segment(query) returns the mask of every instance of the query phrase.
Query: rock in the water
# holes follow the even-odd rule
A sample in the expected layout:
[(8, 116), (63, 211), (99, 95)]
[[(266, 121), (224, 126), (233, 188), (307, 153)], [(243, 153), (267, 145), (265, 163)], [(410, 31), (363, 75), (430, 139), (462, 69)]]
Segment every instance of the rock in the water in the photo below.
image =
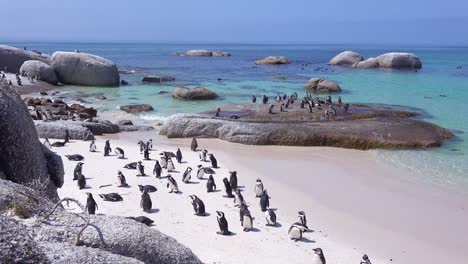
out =
[(105, 100), (108, 98), (103, 95), (96, 95), (95, 99), (96, 98), (98, 100)]
[(231, 56), (231, 54), (227, 52), (223, 51), (218, 51), (200, 50), (189, 50), (189, 51), (181, 53), (175, 53), (175, 55), (184, 56), (204, 57), (222, 57)]
[(173, 81), (175, 81), (175, 77), (171, 76), (145, 76), (142, 80), (142, 82), (157, 83)]
[(27, 51), (13, 47), (4, 45), (0, 45), (0, 70), (4, 70), (7, 66), (8, 72), (15, 73), (20, 73), (20, 69), (22, 65), (25, 61), (32, 60), (42, 61), (43, 62), (48, 63), (49, 59), (47, 56), (41, 55), (35, 52)]
[(382, 54), (375, 59), (377, 59), (379, 63), (379, 67), (383, 68), (404, 69), (419, 69), (423, 66), (420, 60), (416, 55), (409, 53), (402, 53), (392, 52), (390, 53)]
[(138, 113), (142, 112), (153, 111), (154, 109), (151, 105), (145, 104), (137, 104), (135, 105), (128, 105), (122, 106), (121, 105), (120, 110), (124, 111), (128, 113)]
[(358, 62), (353, 65), (353, 67), (358, 68), (369, 69), (374, 68), (378, 68), (379, 66), (379, 61), (375, 58), (369, 58), (363, 61)]
[(42, 191), (50, 197), (57, 197), (56, 189), (62, 186), (53, 184), (63, 182), (63, 175), (50, 175), (47, 165), (47, 159), (43, 151), (42, 145), (38, 138), (38, 134), (35, 129), (33, 121), (26, 106), (19, 96), (7, 85), (1, 82), (0, 93), (0, 125), (1, 129), (0, 138), (0, 170), (5, 179), (22, 184), (31, 184), (31, 182), (42, 183), (34, 186)]
[(117, 67), (112, 61), (92, 54), (72, 52), (55, 52), (51, 58), (51, 66), (56, 72), (60, 81), (65, 84), (89, 86), (118, 86), (120, 79)]
[(203, 87), (199, 87), (191, 89), (183, 87), (176, 87), (172, 92), (172, 96), (177, 99), (186, 100), (206, 100), (219, 98), (217, 94)]
[(289, 64), (290, 62), (288, 58), (283, 56), (270, 56), (262, 59), (256, 60), (256, 64)]
[(350, 66), (363, 60), (365, 58), (358, 53), (351, 51), (344, 51), (335, 56), (334, 58), (330, 60), (329, 64), (333, 65)]
[(341, 92), (342, 90), (340, 86), (334, 81), (326, 79), (320, 78), (311, 78), (304, 86), (305, 89), (312, 92), (317, 93), (334, 93)]
[(212, 54), (213, 57), (226, 57), (231, 56), (231, 54), (227, 52), (221, 51), (213, 51)]
[(58, 84), (58, 79), (54, 70), (47, 64), (41, 61), (35, 60), (30, 60), (23, 63), (20, 69), (20, 73), (23, 74), (23, 73), (30, 77), (35, 78), (39, 80), (44, 81), (51, 84), (56, 85)]

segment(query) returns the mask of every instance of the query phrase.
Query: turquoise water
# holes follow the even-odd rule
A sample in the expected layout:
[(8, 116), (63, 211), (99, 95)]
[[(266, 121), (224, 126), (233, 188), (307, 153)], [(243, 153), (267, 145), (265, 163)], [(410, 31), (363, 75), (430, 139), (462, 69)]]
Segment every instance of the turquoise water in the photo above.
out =
[[(141, 44), (76, 44), (51, 43), (29, 44), (19, 43), (14, 45), (22, 48), (25, 44), (31, 49), (36, 49), (49, 53), (58, 50), (78, 50), (102, 55), (116, 62), (120, 69), (136, 69), (136, 74), (122, 74), (121, 78), (130, 82), (131, 86), (116, 88), (69, 87), (64, 90), (71, 95), (77, 95), (88, 101), (101, 111), (116, 111), (119, 105), (135, 103), (149, 103), (155, 108), (154, 112), (143, 114), (142, 118), (152, 120), (163, 120), (171, 114), (180, 112), (189, 113), (211, 109), (225, 103), (248, 102), (252, 94), (275, 94), (279, 92), (303, 92), (302, 86), (310, 77), (325, 77), (338, 81), (344, 90), (342, 96), (345, 101), (353, 102), (390, 104), (421, 108), (426, 114), (421, 118), (452, 130), (456, 134), (456, 138), (441, 148), (421, 151), (378, 151), (378, 157), (396, 166), (409, 169), (430, 182), (464, 189), (468, 192), (468, 164), (466, 156), (468, 152), (468, 73), (468, 47), (386, 47), (323, 45), (235, 45)], [(336, 54), (344, 50), (354, 50), (366, 57), (374, 56), (391, 51), (411, 52), (417, 54), (423, 62), (423, 69), (419, 71), (363, 70), (327, 66), (326, 62)], [(204, 86), (220, 94), (220, 99), (214, 101), (188, 102), (173, 100), (169, 94), (159, 95), (159, 91), (171, 91), (173, 86)], [(233, 57), (207, 58), (196, 58), (172, 56), (172, 52), (199, 48), (232, 52)], [(284, 66), (255, 66), (253, 60), (270, 55), (279, 55), (288, 56), (294, 63)], [(178, 81), (165, 85), (142, 85), (140, 81), (143, 75), (174, 75)], [(108, 100), (98, 102), (93, 98), (97, 94), (104, 94)], [(314, 71), (317, 67), (322, 67), (327, 70)]]

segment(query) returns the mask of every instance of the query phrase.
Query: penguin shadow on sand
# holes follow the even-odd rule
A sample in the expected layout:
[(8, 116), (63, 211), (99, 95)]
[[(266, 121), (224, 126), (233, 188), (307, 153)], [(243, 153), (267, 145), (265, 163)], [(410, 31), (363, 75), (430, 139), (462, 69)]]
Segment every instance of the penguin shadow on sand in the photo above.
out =
[(147, 212), (146, 213), (150, 214), (154, 214), (159, 212), (161, 210), (157, 208), (153, 208), (151, 209)]
[(186, 184), (195, 185), (193, 184), (197, 185), (195, 184), (200, 184), (200, 182), (193, 181), (189, 181), (184, 184)]
[(303, 236), (299, 241), (301, 242), (308, 243), (316, 243), (316, 241), (314, 240), (309, 239)]
[[(215, 193), (223, 191), (219, 189), (216, 190), (214, 190), (212, 191), (207, 193)], [(227, 196), (226, 195), (226, 197), (227, 197)]]

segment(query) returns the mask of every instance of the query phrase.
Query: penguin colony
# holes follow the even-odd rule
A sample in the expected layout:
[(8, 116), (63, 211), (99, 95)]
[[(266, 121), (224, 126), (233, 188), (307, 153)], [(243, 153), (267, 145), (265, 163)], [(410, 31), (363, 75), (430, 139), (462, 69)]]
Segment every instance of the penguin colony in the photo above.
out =
[[(248, 197), (248, 199), (259, 199), (258, 205), (265, 216), (254, 218), (251, 213), (248, 204), (242, 193), (243, 187), (238, 185), (237, 171), (229, 171), (229, 176), (222, 179), (225, 193), (223, 197), (233, 200), (233, 205), (239, 209), (240, 226), (245, 233), (254, 230), (254, 220), (262, 221), (264, 225), (275, 227), (277, 223), (276, 209), (270, 208), (270, 197), (261, 179), (257, 179), (253, 188), (255, 197)], [(159, 154), (160, 160), (155, 160), (152, 176), (156, 178), (167, 182), (166, 186), (170, 194), (180, 192), (178, 182), (170, 173), (176, 170), (172, 159), (175, 158), (180, 166), (183, 162), (183, 156), (181, 150), (177, 149), (176, 153), (164, 151)], [(214, 154), (204, 150), (198, 150), (198, 141), (194, 137), (191, 144), (191, 150), (199, 152), (200, 162), (208, 163), (212, 166), (204, 166), (200, 163), (196, 168), (196, 178), (200, 180), (206, 180), (206, 189), (207, 193), (218, 191), (214, 177), (218, 164)], [(219, 229), (217, 234), (227, 236), (234, 234), (229, 230), (229, 222), (237, 222), (233, 219), (227, 219), (224, 213), (213, 208), (208, 210), (203, 201), (196, 195), (189, 195), (190, 201), (194, 211), (194, 215), (201, 217), (210, 216), (209, 211), (215, 213)], [(297, 217), (297, 221), (291, 224), (287, 232), (288, 237), (293, 241), (301, 241), (304, 234), (309, 230), (305, 212), (299, 211)], [(153, 213), (153, 202), (150, 194), (159, 190), (153, 185), (137, 185), (141, 194), (140, 207), (143, 212)], [(78, 161), (73, 172), (73, 181), (77, 181), (78, 189), (89, 189), (92, 187), (87, 185), (86, 178), (83, 173), (84, 162), (80, 162), (85, 158), (69, 158), (70, 161)], [(90, 192), (86, 192), (86, 203), (85, 210), (90, 214), (95, 214), (99, 209), (98, 204)], [(146, 176), (144, 166), (141, 161), (126, 164), (123, 168), (130, 170), (136, 170), (136, 177)], [(108, 202), (126, 202), (118, 192), (98, 194), (102, 200)], [(311, 263), (326, 264), (325, 256), (321, 248), (314, 248)], [(140, 152), (144, 158), (149, 160), (149, 152), (153, 150), (152, 140), (145, 143), (139, 140)], [(133, 188), (127, 184), (125, 174), (119, 169), (117, 172), (118, 188)], [(191, 184), (193, 168), (187, 166), (180, 180), (185, 184)], [(149, 226), (155, 221), (145, 216), (138, 216), (134, 217), (126, 217)], [(116, 146), (114, 158), (125, 159), (124, 150)], [(110, 141), (106, 140), (103, 152), (106, 157), (111, 155), (111, 146)], [(98, 154), (96, 143), (94, 139), (88, 148), (90, 152)], [(369, 257), (365, 254), (360, 263), (371, 264)], [(50, 144), (47, 138), (43, 145), (50, 148)], [(162, 176), (164, 170), (169, 174)], [(68, 143), (68, 137), (65, 142)]]

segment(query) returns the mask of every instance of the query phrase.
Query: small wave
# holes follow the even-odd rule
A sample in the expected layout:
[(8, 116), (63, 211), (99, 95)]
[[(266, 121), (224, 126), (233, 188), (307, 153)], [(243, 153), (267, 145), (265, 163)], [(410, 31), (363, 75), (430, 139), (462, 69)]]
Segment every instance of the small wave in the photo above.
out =
[(144, 120), (155, 121), (164, 121), (168, 120), (169, 117), (167, 116), (158, 115), (154, 114), (140, 114), (139, 117)]

